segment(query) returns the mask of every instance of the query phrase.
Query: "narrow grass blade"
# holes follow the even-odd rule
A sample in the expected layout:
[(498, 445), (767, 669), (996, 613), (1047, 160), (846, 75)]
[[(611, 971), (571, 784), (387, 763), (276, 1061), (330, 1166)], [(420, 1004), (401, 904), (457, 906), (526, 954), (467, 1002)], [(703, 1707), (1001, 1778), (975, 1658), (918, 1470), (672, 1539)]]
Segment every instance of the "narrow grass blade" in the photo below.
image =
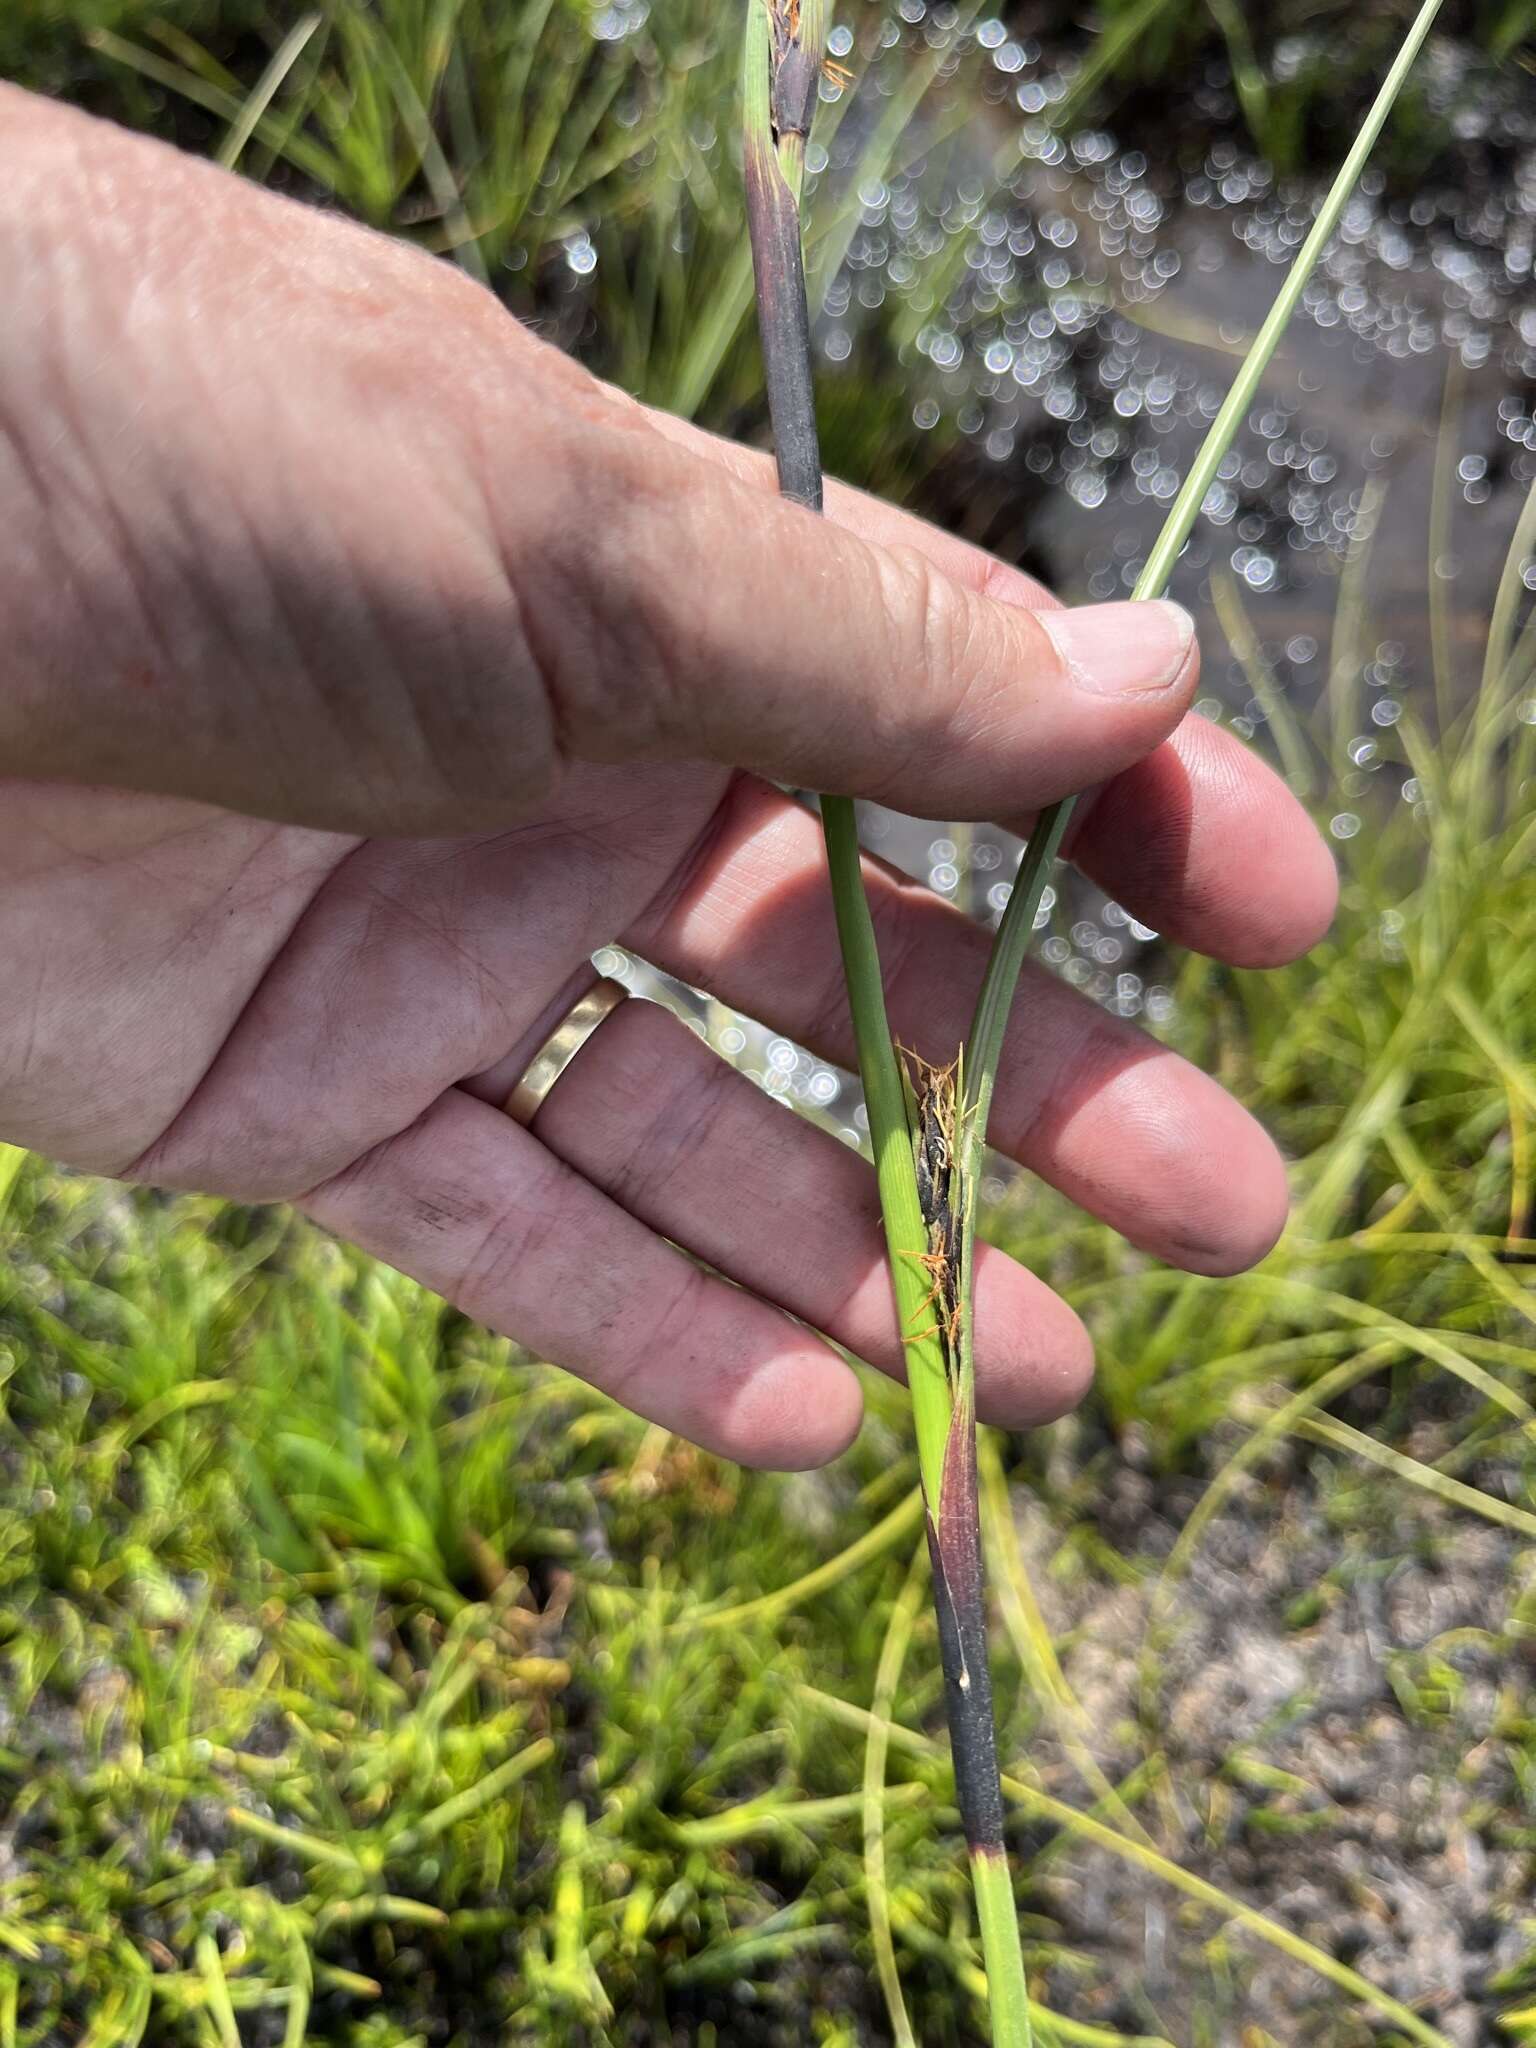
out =
[(1441, 1500), (1444, 1504), (1462, 1509), (1515, 1531), (1529, 1540), (1536, 1537), (1536, 1515), (1445, 1474), (1333, 1418), (1309, 1415), (1298, 1418), (1290, 1427), (1306, 1438), (1361, 1457)]
[(834, 1557), (792, 1583), (749, 1601), (688, 1616), (671, 1625), (676, 1630), (739, 1629), (743, 1624), (775, 1619), (843, 1580), (891, 1548), (917, 1526), (923, 1512), (921, 1491), (913, 1488), (879, 1523)]
[(1294, 793), (1306, 800), (1313, 794), (1314, 781), (1308, 744), (1300, 724), (1263, 651), (1259, 638), (1230, 569), (1223, 569), (1212, 576), (1212, 596), (1217, 618), (1260, 706), (1278, 752), (1287, 783)]
[(322, 22), (322, 16), (316, 11), (302, 17), (284, 38), (228, 132), (216, 155), (216, 161), (226, 169), (233, 170), (292, 70)]
[[(1347, 1993), (1350, 1998), (1390, 2019), (1407, 2038), (1426, 2048), (1453, 2048), (1447, 2036), (1345, 1964), (1275, 1920), (1138, 1841), (1127, 1838), (1103, 1822), (1072, 1807), (1012, 1775), (1003, 1776), (1002, 1789), (1008, 1802), (1148, 1872), (1226, 1921), (1240, 1926)], [(805, 1684), (794, 1686), (795, 1697), (852, 1730), (867, 1732), (871, 1717), (864, 1709)], [(891, 1722), (887, 1726), (890, 1746), (912, 1756), (940, 1761), (943, 1751), (928, 1736)]]
[(926, 1546), (919, 1546), (914, 1553), (906, 1582), (892, 1610), (878, 1664), (871, 1703), (871, 1725), (865, 1748), (862, 1812), (866, 1900), (877, 1969), (895, 2048), (918, 2048), (900, 1984), (894, 1947), (885, 1854), (885, 1801), (889, 1732), (897, 1688), (921, 1604), (927, 1565)]
[[(1313, 271), (1336, 228), (1345, 205), (1439, 11), (1441, 0), (1425, 0), (1320, 208), (1319, 213), (1200, 448), (1137, 581), (1132, 596), (1143, 601), (1161, 598), (1202, 506)], [(968, 1132), (978, 1178), (985, 1137), (986, 1117), (1004, 1026), (1029, 939), (1046, 868), (1061, 843), (1076, 799), (1068, 799), (1043, 813), (1031, 837), (1031, 850), (1042, 848), (1037, 867), (1025, 854), (1032, 887), (1023, 888), (1023, 870), (1006, 908), (982, 990), (968, 1047), (967, 1078), (975, 1113)]]

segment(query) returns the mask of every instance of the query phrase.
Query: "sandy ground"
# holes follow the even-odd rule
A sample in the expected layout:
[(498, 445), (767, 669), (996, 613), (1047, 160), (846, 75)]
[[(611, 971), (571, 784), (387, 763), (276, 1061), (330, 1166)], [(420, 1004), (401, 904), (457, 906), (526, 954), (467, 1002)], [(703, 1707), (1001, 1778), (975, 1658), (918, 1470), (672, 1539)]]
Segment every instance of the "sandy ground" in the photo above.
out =
[[(1060, 1539), (1038, 1507), (1019, 1499), (1019, 1531), (1037, 1591), (1082, 1711), (1086, 1744), (1113, 1781), (1153, 1754), (1162, 1764), (1137, 1810), (1157, 1849), (1354, 1968), (1465, 2048), (1509, 2040), (1496, 2015), (1530, 2000), (1494, 1982), (1532, 1949), (1530, 1789), (1517, 1771), (1536, 1639), (1518, 1616), (1522, 1591), (1536, 1582), (1536, 1560), (1515, 1536), (1402, 1487), (1281, 1450), (1282, 1468), (1245, 1481), (1209, 1528), (1178, 1594), (1149, 1694), (1139, 1677), (1153, 1584), (1063, 1587), (1049, 1566)], [(1053, 1980), (1051, 2001), (1070, 2014), (1187, 2043), (1256, 2048), (1269, 2040), (1337, 2048), (1402, 2038), (1309, 1970), (1251, 1934), (1228, 1928), (1156, 1879), (1106, 1851), (1075, 1846), (1055, 1862), (1043, 1888), (1066, 1941), (1094, 1966), (1088, 1983)], [(1130, 1561), (1155, 1574), (1199, 1493), (1184, 1482), (1162, 1492), (1146, 1475), (1121, 1467), (1100, 1507), (1100, 1529)], [(1093, 1800), (1061, 1741), (1044, 1741), (1036, 1756), (1050, 1790), (1080, 1806)], [(1338, 1528), (1338, 1484), (1350, 1487), (1354, 1528)], [(1157, 1746), (1142, 1742), (1137, 1707), (1156, 1716)]]

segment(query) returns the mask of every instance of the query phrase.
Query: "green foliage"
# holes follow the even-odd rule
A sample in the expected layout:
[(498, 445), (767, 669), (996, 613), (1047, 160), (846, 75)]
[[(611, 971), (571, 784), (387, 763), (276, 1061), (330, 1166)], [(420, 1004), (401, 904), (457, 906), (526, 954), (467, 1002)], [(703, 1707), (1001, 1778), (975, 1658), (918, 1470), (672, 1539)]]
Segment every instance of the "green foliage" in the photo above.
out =
[[(890, 2038), (890, 1985), (929, 2048), (979, 2038), (980, 1955), (944, 1757), (936, 1644), (920, 1578), (906, 1397), (871, 1376), (861, 1443), (830, 1475), (784, 1480), (719, 1466), (471, 1327), (416, 1288), (289, 1219), (105, 1186), (0, 1152), (0, 2048), (487, 2044), (841, 2044)], [(1274, 974), (1181, 963), (1172, 1036), (1267, 1118), (1295, 1163), (1296, 1222), (1260, 1272), (1232, 1282), (1169, 1273), (1032, 1185), (1004, 1198), (991, 1229), (1078, 1304), (1095, 1331), (1101, 1380), (1084, 1416), (1028, 1441), (983, 1441), (1001, 1750), (1017, 1767), (1012, 1825), (1038, 2038), (1101, 2047), (1163, 2039), (1175, 2021), (1112, 2004), (1114, 1974), (1064, 1922), (1053, 1885), (1088, 1851), (1188, 1915), (1202, 1949), (1178, 2039), (1234, 2040), (1255, 1944), (1296, 1963), (1295, 1939), (1242, 1903), (1227, 1846), (1280, 1838), (1298, 1871), (1344, 1826), (1338, 1805), (1280, 1754), (1305, 1702), (1191, 1767), (1171, 1707), (1196, 1581), (1235, 1515), (1313, 1513), (1327, 1553), (1282, 1611), (1299, 1643), (1413, 1562), (1438, 1570), (1468, 1530), (1500, 1537), (1485, 1628), (1430, 1631), (1386, 1659), (1379, 1711), (1450, 1784), (1473, 1778), (1480, 1840), (1529, 1849), (1536, 1726), (1518, 1679), (1536, 1617), (1525, 1517), (1536, 1512), (1531, 1266), (1536, 1256), (1536, 951), (1531, 944), (1534, 653), (1515, 577), (1479, 693), (1436, 737), (1407, 718), (1387, 736), (1422, 786), (1347, 842), (1340, 921), (1308, 962)], [(257, 80), (305, 11), (208, 0), (13, 1), (0, 22), (0, 69), (239, 158), (243, 167), (480, 262), (509, 300), (650, 398), (734, 424), (756, 383), (734, 173), (706, 132), (735, 90), (735, 17), (687, 0), (600, 52), (570, 5), (329, 5), (246, 136)], [(915, 483), (934, 446), (902, 432), (911, 399), (879, 334), (822, 393), (831, 466), (889, 486)], [(1326, 64), (1278, 78), (1269, 17), (1167, 5), (1165, 53), (1255, 40), (1243, 107), (1275, 156), (1302, 145)], [(1128, 1621), (1141, 1692), (1101, 1727), (1070, 1685), (1095, 1632), (1043, 1618), (1085, 1600)], [(1311, 1950), (1302, 2030), (1328, 2048), (1368, 2038), (1369, 1991)], [(1344, 659), (1316, 730), (1287, 726), (1287, 770), (1325, 792), (1355, 677)], [(1152, 1471), (1179, 1532), (1146, 1548), (1105, 1514), (1116, 1485)], [(1501, 1963), (1484, 1996), (1511, 2041), (1536, 2041), (1536, 1961)], [(1475, 31), (1506, 54), (1531, 32), (1528, 7), (1480, 8)], [(1346, 582), (1338, 646), (1366, 645), (1362, 592)], [(1095, 106), (1135, 84), (1129, 46), (1104, 71)], [(1260, 645), (1233, 599), (1222, 617), (1239, 658)], [(1359, 49), (1375, 70), (1396, 19), (1383, 9)], [(1013, 1523), (1027, 1484), (1037, 1548), (1026, 1558)], [(565, 247), (584, 232), (598, 265), (581, 279)], [(1478, 1684), (1495, 1702), (1466, 1733)]]

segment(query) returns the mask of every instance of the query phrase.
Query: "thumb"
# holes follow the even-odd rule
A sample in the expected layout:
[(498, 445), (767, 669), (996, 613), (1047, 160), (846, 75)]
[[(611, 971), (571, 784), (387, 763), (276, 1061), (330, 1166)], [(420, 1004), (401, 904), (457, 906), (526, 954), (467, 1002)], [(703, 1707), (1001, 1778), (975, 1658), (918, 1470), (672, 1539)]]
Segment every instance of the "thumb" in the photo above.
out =
[(706, 757), (804, 787), (870, 797), (919, 814), (973, 818), (1033, 808), (1113, 776), (1156, 748), (1185, 714), (1199, 673), (1192, 621), (1176, 605), (1119, 603), (1065, 611), (1000, 601), (990, 590), (1033, 591), (1020, 577), (957, 575), (957, 544), (914, 518), (883, 512), (877, 542), (777, 498), (751, 466), (714, 460), (703, 437), (612, 431), (587, 450), (577, 435), (562, 466), (599, 512), (575, 523), (556, 512), (529, 535), (522, 506), (511, 512), (505, 559), (525, 562), (519, 601), (564, 749), (585, 760)]
[(0, 87), (16, 173), (0, 199), (0, 268), (17, 277), (20, 314), (0, 339), (0, 523), (17, 540), (0, 597), (0, 747), (12, 773), (152, 789), (334, 829), (391, 834), (472, 830), (528, 815), (567, 762), (702, 758), (935, 816), (1013, 815), (1113, 775), (1153, 749), (1177, 724), (1196, 679), (1192, 631), (1183, 613), (1157, 605), (1043, 613), (999, 600), (953, 573), (954, 544), (894, 514), (871, 540), (782, 502), (751, 472), (676, 440), (514, 324), (487, 295), (417, 254), (70, 112)]

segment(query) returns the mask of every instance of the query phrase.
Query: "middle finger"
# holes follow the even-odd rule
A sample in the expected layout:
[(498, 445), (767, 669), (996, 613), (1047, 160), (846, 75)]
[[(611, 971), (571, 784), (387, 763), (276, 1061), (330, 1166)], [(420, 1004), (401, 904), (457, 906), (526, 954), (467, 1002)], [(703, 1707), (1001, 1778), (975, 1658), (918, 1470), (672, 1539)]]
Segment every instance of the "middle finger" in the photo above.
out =
[[(1036, 965), (1025, 971), (1001, 1061), (993, 1110), (993, 1142), (1144, 1249), (1197, 1273), (1230, 1273), (1264, 1256), (1284, 1225), (1287, 1193), (1283, 1162), (1259, 1125), (1215, 1082), (1127, 1021), (1111, 1015)], [(659, 966), (846, 1067), (855, 1054), (817, 821), (770, 786), (743, 778), (726, 802), (711, 840), (677, 892), (625, 935), (625, 942)], [(865, 881), (880, 938), (891, 1027), (898, 1040), (938, 1063), (951, 1059), (967, 1028), (989, 949), (989, 934), (952, 906), (875, 862), (865, 862)]]
[[(887, 1266), (874, 1173), (857, 1152), (775, 1101), (703, 1044), (682, 1022), (654, 1003), (631, 1000), (602, 1022), (550, 1091), (532, 1126), (542, 1144), (637, 1219), (896, 1378), (904, 1375), (904, 1355)], [(979, 1246), (976, 1264), (977, 1404), (983, 1420), (1011, 1427), (1034, 1426), (1064, 1413), (1082, 1396), (1092, 1369), (1091, 1345), (1078, 1317), (1036, 1277), (996, 1248)], [(466, 1086), (484, 1100), (504, 1100), (529, 1052), (527, 1046)]]

